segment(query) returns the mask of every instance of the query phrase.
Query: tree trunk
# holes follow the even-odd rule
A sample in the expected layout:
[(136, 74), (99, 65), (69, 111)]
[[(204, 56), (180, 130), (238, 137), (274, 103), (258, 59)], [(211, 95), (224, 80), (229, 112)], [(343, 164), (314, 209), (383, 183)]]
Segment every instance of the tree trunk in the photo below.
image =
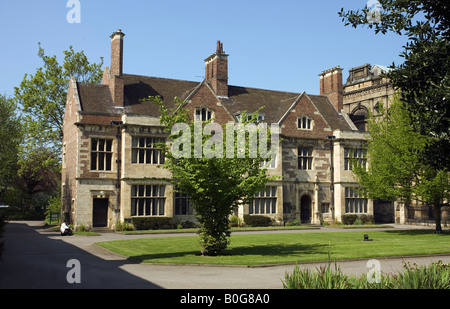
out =
[(439, 202), (438, 202), (433, 205), (433, 206), (435, 214), (435, 223), (436, 227), (435, 228), (435, 232), (436, 234), (440, 234), (442, 233), (441, 220), (441, 206)]

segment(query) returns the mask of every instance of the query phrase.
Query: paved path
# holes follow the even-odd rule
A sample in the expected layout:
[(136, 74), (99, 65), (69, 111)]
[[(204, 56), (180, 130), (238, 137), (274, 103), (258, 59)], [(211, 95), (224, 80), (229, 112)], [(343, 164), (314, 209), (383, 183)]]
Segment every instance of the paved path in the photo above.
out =
[[(0, 265), (0, 288), (38, 288), (42, 289), (63, 288), (111, 289), (120, 288), (156, 289), (160, 288), (171, 289), (281, 289), (285, 273), (293, 270), (294, 264), (249, 268), (245, 267), (223, 266), (156, 265), (136, 263), (99, 247), (94, 243), (109, 240), (169, 236), (167, 235), (126, 235), (109, 232), (103, 233), (99, 236), (61, 236), (57, 233), (42, 229), (42, 222), (27, 221), (23, 222), (11, 222), (6, 225), (5, 243), (6, 247)], [(379, 257), (382, 272), (394, 272), (401, 270), (404, 261), (424, 265), (440, 260), (450, 264), (450, 255), (384, 259)], [(367, 274), (367, 259), (341, 262), (337, 262), (344, 273), (351, 274)], [(80, 283), (68, 283), (67, 275), (76, 269), (66, 264), (71, 258), (80, 261)], [(327, 227), (326, 229), (296, 231), (300, 233), (313, 233), (334, 230)], [(324, 263), (302, 263), (300, 267), (318, 267)], [(394, 229), (408, 229), (421, 227), (395, 226)], [(291, 233), (295, 231), (280, 231)]]

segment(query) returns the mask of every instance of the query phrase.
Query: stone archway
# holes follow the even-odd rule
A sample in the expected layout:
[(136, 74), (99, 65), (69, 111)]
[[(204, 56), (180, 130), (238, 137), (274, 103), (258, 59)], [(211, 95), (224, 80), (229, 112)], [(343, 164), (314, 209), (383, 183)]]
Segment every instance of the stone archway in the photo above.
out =
[(302, 196), (300, 200), (300, 219), (301, 223), (311, 223), (312, 201), (311, 197), (307, 194), (306, 194)]

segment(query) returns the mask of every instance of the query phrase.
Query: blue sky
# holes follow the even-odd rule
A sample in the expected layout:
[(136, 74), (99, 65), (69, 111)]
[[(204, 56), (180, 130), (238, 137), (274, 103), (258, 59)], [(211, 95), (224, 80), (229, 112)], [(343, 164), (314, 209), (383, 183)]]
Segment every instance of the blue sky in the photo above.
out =
[(319, 73), (339, 64), (344, 70), (344, 82), (348, 75), (348, 69), (365, 63), (385, 65), (403, 62), (399, 55), (406, 38), (392, 34), (376, 36), (371, 29), (346, 27), (337, 14), (342, 6), (346, 9), (363, 8), (367, 0), (319, 0), (315, 1), (293, 0), (236, 0), (220, 1), (188, 0), (79, 0), (81, 7), (81, 23), (69, 23), (66, 18), (71, 8), (66, 7), (68, 0), (0, 0), (0, 22), (2, 42), (0, 50), (0, 93), (12, 96), (26, 73), (33, 74), (43, 63), (37, 55), (39, 41), (47, 55), (56, 55), (62, 60), (63, 51), (73, 46), (76, 51), (83, 50), (91, 62), (98, 62), (100, 57), (104, 57), (104, 65), (110, 65), (110, 35), (119, 27), (126, 34), (124, 44), (124, 72), (128, 73), (186, 80), (201, 81), (204, 75), (204, 59), (215, 51), (217, 40), (222, 40), (225, 52), (229, 54), (229, 84), (234, 85), (286, 91), (319, 93)]

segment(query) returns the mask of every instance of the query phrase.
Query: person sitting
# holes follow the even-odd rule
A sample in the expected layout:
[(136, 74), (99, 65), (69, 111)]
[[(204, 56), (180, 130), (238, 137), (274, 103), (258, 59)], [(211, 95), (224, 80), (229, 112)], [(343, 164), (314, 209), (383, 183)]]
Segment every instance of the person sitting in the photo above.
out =
[(67, 221), (65, 221), (61, 224), (60, 231), (62, 236), (64, 236), (69, 235), (69, 236), (73, 235), (73, 233), (69, 226), (68, 227)]

